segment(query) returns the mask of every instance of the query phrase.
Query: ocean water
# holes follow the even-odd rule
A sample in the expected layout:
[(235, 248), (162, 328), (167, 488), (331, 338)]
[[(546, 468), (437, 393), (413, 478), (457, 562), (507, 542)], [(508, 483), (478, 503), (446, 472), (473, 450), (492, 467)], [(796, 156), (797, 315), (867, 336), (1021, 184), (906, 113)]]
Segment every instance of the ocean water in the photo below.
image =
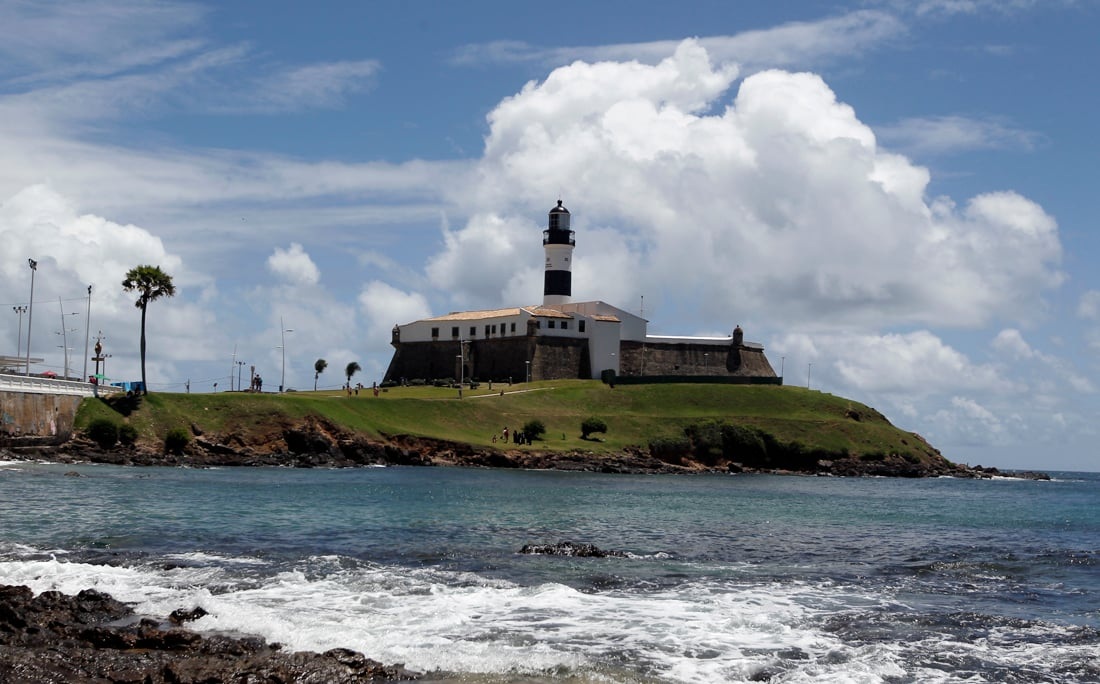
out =
[[(751, 475), (653, 476), (427, 468), (372, 468), (345, 470), (137, 468), (5, 463), (0, 464), (0, 583), (29, 585), (34, 591), (97, 588), (156, 616), (199, 605), (209, 612), (194, 629), (258, 634), (294, 649), (352, 648), (387, 663), (403, 663), (432, 682), (1100, 682), (1100, 473), (1055, 473), (1055, 481), (850, 479)], [(628, 553), (626, 558), (569, 558), (518, 554), (524, 544), (567, 540)]]

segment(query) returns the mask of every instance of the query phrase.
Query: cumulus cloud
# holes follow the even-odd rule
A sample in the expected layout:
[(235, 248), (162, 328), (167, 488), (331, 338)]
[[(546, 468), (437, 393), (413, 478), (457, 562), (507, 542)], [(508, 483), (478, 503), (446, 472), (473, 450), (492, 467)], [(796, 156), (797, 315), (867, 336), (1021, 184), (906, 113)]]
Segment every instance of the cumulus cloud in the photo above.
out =
[(1012, 384), (993, 365), (976, 363), (929, 331), (918, 331), (905, 334), (829, 334), (784, 336), (775, 342), (773, 347), (792, 357), (805, 358), (815, 362), (819, 373), (832, 373), (834, 383), (861, 396), (880, 395), (906, 395), (910, 398), (927, 396), (965, 389), (986, 392), (1004, 392), (1012, 389)]
[[(168, 251), (160, 239), (144, 228), (131, 224), (121, 224), (93, 214), (80, 212), (71, 200), (45, 184), (27, 187), (0, 203), (0, 241), (6, 248), (0, 251), (0, 291), (7, 292), (12, 304), (26, 304), (29, 291), (28, 257), (36, 260), (34, 303), (35, 309), (32, 355), (44, 358), (44, 367), (62, 371), (62, 356), (50, 333), (57, 331), (58, 308), (77, 317), (73, 322), (82, 331), (105, 330), (112, 377), (130, 379), (137, 376), (138, 318), (131, 295), (122, 291), (121, 283), (128, 269), (140, 264), (156, 264), (175, 279), (178, 296), (149, 309), (148, 344), (158, 351), (147, 366), (151, 384), (180, 378), (174, 367), (177, 361), (204, 358), (212, 353), (213, 312), (184, 300), (187, 287), (206, 284), (206, 279), (188, 270), (178, 256)], [(78, 334), (79, 344), (69, 340), (72, 349), (70, 370), (81, 371), (84, 364), (73, 359), (82, 358), (84, 334)], [(15, 329), (2, 347), (15, 350)], [(89, 303), (87, 291), (88, 284), (94, 288)], [(85, 320), (90, 307), (92, 319)], [(40, 311), (50, 312), (44, 318)]]
[(393, 325), (430, 317), (431, 309), (425, 297), (419, 293), (403, 291), (379, 280), (372, 280), (365, 285), (358, 298), (360, 308), (366, 319), (366, 341), (372, 346), (381, 346), (388, 345)]
[[(1038, 204), (1013, 192), (985, 192), (958, 205), (951, 198), (926, 198), (930, 172), (900, 155), (880, 150), (875, 132), (815, 74), (768, 70), (744, 78), (731, 102), (723, 100), (738, 78), (736, 68), (713, 64), (706, 49), (696, 41), (684, 41), (671, 57), (651, 66), (634, 62), (574, 62), (504, 100), (489, 114), (485, 153), (455, 202), (466, 207), (496, 207), (493, 213), (476, 213), (464, 227), (446, 231), (443, 249), (428, 262), (432, 283), (462, 304), (501, 306), (519, 265), (538, 263), (534, 207), (548, 206), (559, 193), (574, 213), (578, 270), (587, 259), (599, 265), (600, 283), (638, 283), (620, 296), (629, 302), (654, 291), (683, 316), (729, 319), (763, 318), (777, 325), (795, 322), (809, 328), (879, 329), (897, 325), (978, 327), (996, 319), (1025, 322), (1041, 311), (1043, 293), (1061, 284), (1061, 246), (1056, 223)], [(616, 231), (620, 260), (590, 251), (587, 232), (596, 228)], [(729, 294), (700, 298), (700, 292)]]
[(290, 247), (286, 249), (276, 247), (274, 251), (267, 259), (267, 267), (271, 272), (292, 283), (305, 286), (316, 285), (320, 279), (320, 273), (315, 263), (299, 243), (291, 243)]

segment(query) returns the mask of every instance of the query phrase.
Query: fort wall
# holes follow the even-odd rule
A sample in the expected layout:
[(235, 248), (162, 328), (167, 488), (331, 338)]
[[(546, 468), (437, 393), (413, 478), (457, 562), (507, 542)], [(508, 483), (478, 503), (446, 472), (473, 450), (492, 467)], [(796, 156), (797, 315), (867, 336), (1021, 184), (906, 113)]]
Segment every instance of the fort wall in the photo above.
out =
[[(464, 373), (460, 374), (458, 363), (459, 342), (398, 342), (385, 379), (394, 382), (416, 379), (432, 380), (463, 377), (480, 381), (524, 381), (529, 360), (532, 380), (589, 378), (605, 369), (592, 367), (588, 341), (584, 338), (532, 336), (467, 341)], [(619, 348), (619, 376), (715, 377), (775, 378), (776, 374), (761, 349), (730, 344), (722, 346), (702, 343), (649, 343), (623, 341)]]

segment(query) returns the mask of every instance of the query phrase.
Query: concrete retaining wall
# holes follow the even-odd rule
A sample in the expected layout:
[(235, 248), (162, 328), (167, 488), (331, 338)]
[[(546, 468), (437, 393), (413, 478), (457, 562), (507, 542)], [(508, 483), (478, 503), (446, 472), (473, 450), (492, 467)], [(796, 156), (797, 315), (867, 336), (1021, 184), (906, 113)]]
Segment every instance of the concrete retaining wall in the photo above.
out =
[(5, 391), (0, 391), (0, 445), (5, 445), (22, 438), (32, 437), (47, 438), (61, 442), (67, 440), (71, 435), (76, 412), (83, 398), (79, 396)]

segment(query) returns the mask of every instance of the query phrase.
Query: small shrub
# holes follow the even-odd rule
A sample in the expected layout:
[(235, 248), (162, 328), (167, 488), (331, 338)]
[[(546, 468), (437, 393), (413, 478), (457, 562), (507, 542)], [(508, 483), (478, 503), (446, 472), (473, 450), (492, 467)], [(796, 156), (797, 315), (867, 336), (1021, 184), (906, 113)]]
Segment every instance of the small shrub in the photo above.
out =
[(118, 442), (119, 436), (119, 429), (117, 423), (105, 418), (97, 418), (90, 423), (87, 432), (88, 436), (102, 449), (107, 449), (112, 447)]
[(165, 439), (165, 452), (180, 455), (188, 444), (190, 440), (190, 436), (187, 431), (182, 428), (172, 428), (167, 433)]
[(126, 446), (131, 446), (135, 444), (138, 436), (138, 431), (134, 426), (128, 423), (124, 423), (118, 427), (118, 436), (119, 442)]
[(547, 431), (544, 424), (541, 420), (533, 419), (523, 425), (523, 430), (532, 440), (537, 439), (541, 439), (542, 435)]
[(596, 417), (589, 417), (582, 422), (581, 426), (582, 438), (587, 439), (594, 433), (607, 433), (607, 423), (600, 418)]

